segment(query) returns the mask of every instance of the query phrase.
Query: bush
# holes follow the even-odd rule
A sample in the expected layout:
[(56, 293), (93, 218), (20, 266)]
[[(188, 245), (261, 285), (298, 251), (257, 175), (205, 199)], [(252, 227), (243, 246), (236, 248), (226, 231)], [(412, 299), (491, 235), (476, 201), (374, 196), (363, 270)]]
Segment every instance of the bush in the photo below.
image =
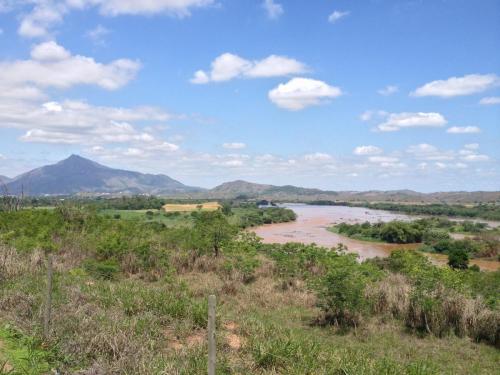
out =
[(454, 248), (449, 252), (448, 257), (448, 265), (453, 268), (456, 269), (467, 269), (468, 267), (469, 260), (469, 256), (466, 250), (462, 248)]
[(361, 316), (366, 306), (366, 302), (364, 295), (367, 279), (364, 274), (360, 271), (360, 266), (353, 257), (342, 256), (339, 260), (336, 265), (328, 269), (326, 275), (321, 278), (318, 288), (318, 305), (324, 311), (326, 321), (343, 326), (352, 326), (356, 327), (361, 321)]
[(105, 260), (103, 261), (93, 260), (90, 259), (84, 262), (84, 269), (91, 275), (96, 278), (104, 279), (106, 280), (110, 280), (114, 279), (119, 272), (120, 268), (118, 264), (115, 260)]

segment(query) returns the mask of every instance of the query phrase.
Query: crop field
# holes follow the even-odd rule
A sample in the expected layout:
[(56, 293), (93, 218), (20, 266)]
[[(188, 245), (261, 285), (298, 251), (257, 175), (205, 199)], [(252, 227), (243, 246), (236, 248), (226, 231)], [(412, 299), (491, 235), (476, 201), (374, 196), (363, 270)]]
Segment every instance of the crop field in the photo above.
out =
[(163, 209), (167, 212), (190, 212), (198, 210), (207, 211), (215, 211), (222, 206), (217, 202), (205, 202), (207, 203), (193, 204), (164, 204)]

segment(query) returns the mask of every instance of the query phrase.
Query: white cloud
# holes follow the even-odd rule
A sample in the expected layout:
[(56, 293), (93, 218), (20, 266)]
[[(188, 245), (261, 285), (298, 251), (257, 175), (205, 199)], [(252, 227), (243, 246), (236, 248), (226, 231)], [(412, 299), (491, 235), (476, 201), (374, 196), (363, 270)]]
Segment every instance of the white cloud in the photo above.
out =
[(411, 113), (409, 112), (405, 112), (401, 113), (392, 113), (388, 114), (386, 121), (378, 125), (377, 130), (386, 132), (391, 131), (398, 131), (405, 128), (422, 127), (439, 127), (444, 126), (447, 122), (443, 115), (433, 112), (428, 113), (422, 112)]
[(191, 13), (191, 9), (205, 7), (214, 3), (214, 0), (149, 0), (145, 1), (129, 0), (75, 0), (78, 2), (93, 4), (98, 4), (101, 13), (114, 16), (127, 14), (132, 15), (148, 15), (162, 13), (172, 14), (181, 17), (189, 16)]
[(377, 155), (383, 153), (383, 149), (380, 148), (376, 146), (368, 145), (366, 146), (359, 146), (354, 149), (353, 153), (356, 155)]
[(294, 78), (286, 83), (280, 84), (275, 88), (269, 91), (268, 96), (271, 101), (279, 107), (294, 111), (303, 109), (310, 106), (321, 104), (330, 99), (332, 99), (342, 95), (341, 89), (337, 87), (328, 85), (327, 83), (317, 80), (305, 78)]
[(32, 11), (22, 18), (18, 31), (21, 36), (30, 38), (41, 37), (45, 37), (49, 35), (49, 29), (61, 22), (62, 22), (63, 16), (67, 9), (63, 3), (56, 3), (49, 1), (44, 2), (39, 2), (33, 7)]
[(147, 144), (150, 150), (171, 150), (172, 148), (149, 132), (138, 130), (133, 123), (137, 121), (148, 121), (163, 122), (169, 119), (170, 115), (158, 109), (150, 107), (127, 108), (105, 107), (92, 106), (84, 102), (73, 101), (55, 102), (47, 102), (40, 105), (35, 103), (21, 102), (14, 105), (10, 103), (3, 104), (0, 100), (0, 128), (13, 128), (25, 130), (25, 134), (21, 137), (21, 141), (30, 142), (55, 143), (64, 144), (96, 145), (108, 143), (132, 143)]
[(328, 21), (331, 23), (335, 23), (342, 18), (343, 18), (349, 15), (351, 13), (348, 11), (340, 11), (336, 10), (330, 14), (328, 18)]
[(245, 143), (237, 142), (234, 142), (230, 143), (225, 143), (223, 144), (223, 148), (228, 149), (242, 149), (246, 147), (246, 145)]
[(262, 4), (262, 6), (265, 10), (267, 14), (270, 19), (275, 19), (279, 17), (284, 13), (283, 7), (280, 3), (275, 3), (274, 0), (264, 0)]
[(119, 89), (133, 79), (140, 67), (140, 63), (127, 59), (115, 60), (107, 64), (98, 63), (93, 58), (77, 55), (71, 55), (66, 49), (52, 41), (34, 46), (31, 52), (32, 60), (18, 60), (10, 62), (0, 62), (0, 85), (7, 87), (16, 87), (24, 85), (33, 85), (43, 87), (68, 88), (72, 86), (85, 84), (96, 85), (109, 90)]
[(31, 51), (31, 55), (32, 59), (42, 61), (48, 61), (46, 62), (55, 61), (59, 61), (68, 59), (71, 55), (65, 48), (59, 45), (53, 41), (42, 43), (35, 46), (33, 48)]
[(487, 155), (479, 154), (469, 154), (471, 155), (466, 155), (462, 157), (462, 160), (467, 161), (474, 162), (487, 161), (490, 159)]
[(436, 147), (432, 145), (424, 143), (419, 144), (410, 146), (407, 150), (407, 153), (413, 155), (414, 158), (418, 160), (439, 161), (444, 161), (451, 160), (455, 159), (454, 153), (449, 151), (441, 151)]
[(496, 105), (500, 104), (500, 97), (485, 97), (480, 100), (479, 104), (484, 105)]
[(375, 117), (385, 117), (389, 114), (385, 111), (380, 110), (376, 111), (372, 110), (368, 110), (364, 112), (359, 116), (360, 120), (366, 122), (371, 120)]
[(109, 34), (110, 30), (106, 28), (101, 25), (97, 25), (96, 27), (92, 29), (87, 31), (85, 35), (96, 45), (102, 46), (105, 45), (105, 39), (104, 41), (105, 36)]
[(496, 86), (500, 85), (500, 78), (494, 74), (487, 74), (483, 75), (479, 74), (471, 74), (460, 77), (452, 77), (446, 80), (438, 80), (430, 82), (416, 89), (416, 90), (410, 94), (417, 97), (432, 96), (436, 96), (445, 98), (475, 94), (485, 91)]
[(475, 126), (468, 126), (462, 127), (454, 126), (447, 129), (447, 133), (456, 134), (467, 134), (480, 133), (481, 131), (479, 127)]
[[(46, 37), (50, 36), (52, 28), (63, 21), (63, 16), (73, 10), (81, 10), (92, 7), (96, 7), (100, 13), (107, 16), (130, 15), (142, 15), (165, 14), (173, 15), (182, 18), (190, 15), (192, 9), (206, 7), (214, 4), (214, 0), (149, 0), (145, 1), (129, 0), (47, 0), (39, 1), (29, 1), (34, 4), (32, 10), (22, 16), (18, 32), (22, 36), (32, 38)], [(2, 5), (0, 2), (0, 10)], [(23, 4), (15, 4), (19, 6)]]
[(210, 80), (209, 76), (203, 71), (201, 70), (197, 70), (199, 71), (196, 71), (193, 77), (193, 78), (190, 79), (190, 82), (194, 84), (204, 84), (209, 82)]
[(393, 94), (398, 92), (399, 90), (398, 86), (393, 85), (389, 85), (384, 88), (377, 91), (380, 95), (387, 96), (389, 96)]
[(208, 73), (202, 70), (196, 71), (193, 78), (190, 81), (191, 83), (202, 84), (212, 81), (217, 82), (230, 80), (236, 78), (259, 78), (285, 76), (293, 74), (303, 73), (307, 71), (306, 65), (294, 59), (285, 56), (271, 55), (264, 59), (251, 61), (230, 53), (224, 53), (216, 58), (211, 64), (211, 71)]
[(477, 143), (470, 143), (472, 144), (468, 144), (464, 145), (464, 148), (470, 150), (477, 150), (479, 148), (479, 144)]
[(57, 102), (47, 102), (41, 106), (47, 110), (47, 112), (61, 112), (62, 110), (62, 106)]
[(304, 155), (304, 160), (311, 162), (323, 162), (332, 160), (333, 158), (330, 154), (318, 152), (310, 154), (308, 154)]
[(385, 156), (371, 156), (367, 159), (371, 162), (374, 163), (394, 163), (399, 161), (399, 158), (395, 157)]

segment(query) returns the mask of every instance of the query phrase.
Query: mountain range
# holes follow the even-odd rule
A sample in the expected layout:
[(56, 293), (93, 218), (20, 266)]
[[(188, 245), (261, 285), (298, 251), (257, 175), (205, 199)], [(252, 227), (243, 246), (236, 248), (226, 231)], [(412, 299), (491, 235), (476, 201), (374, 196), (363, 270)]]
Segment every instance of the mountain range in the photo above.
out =
[(150, 194), (183, 198), (216, 199), (228, 199), (240, 197), (281, 201), (315, 201), (319, 200), (352, 201), (386, 201), (420, 203), (444, 202), (455, 203), (496, 202), (500, 201), (500, 192), (455, 192), (421, 193), (410, 190), (379, 191), (377, 190), (360, 192), (356, 191), (328, 191), (316, 189), (298, 187), (290, 185), (278, 186), (267, 184), (261, 184), (238, 180), (224, 183), (212, 189), (205, 189), (186, 185), (166, 175), (160, 174), (147, 174), (125, 170), (111, 168), (77, 155), (72, 156), (55, 164), (40, 167), (11, 179), (0, 175), (1, 193), (20, 194), (36, 196), (47, 195), (99, 195), (103, 194), (116, 195)]
[(70, 195), (87, 193), (92, 194), (153, 194), (157, 195), (183, 193), (201, 191), (202, 189), (185, 185), (165, 175), (146, 174), (107, 167), (103, 165), (77, 155), (71, 155), (70, 157), (55, 164), (41, 167), (15, 177), (6, 183), (6, 187), (9, 194), (21, 194), (38, 196), (43, 195)]

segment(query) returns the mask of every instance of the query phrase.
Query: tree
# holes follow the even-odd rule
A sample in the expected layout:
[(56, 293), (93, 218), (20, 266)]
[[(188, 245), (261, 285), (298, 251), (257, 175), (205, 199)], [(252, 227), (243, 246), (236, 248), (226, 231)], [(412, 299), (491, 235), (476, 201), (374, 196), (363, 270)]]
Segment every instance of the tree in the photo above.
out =
[(227, 216), (231, 216), (232, 214), (232, 207), (231, 203), (227, 202), (224, 202), (222, 205), (221, 210), (223, 214)]
[(229, 224), (225, 216), (219, 211), (207, 212), (209, 211), (201, 211), (195, 218), (194, 230), (197, 246), (204, 251), (212, 251), (215, 256), (218, 256), (222, 247), (232, 239), (233, 239), (237, 232), (233, 226)]
[(463, 248), (454, 248), (449, 251), (448, 258), (448, 265), (453, 268), (456, 269), (466, 269), (468, 268), (469, 258), (468, 252)]

